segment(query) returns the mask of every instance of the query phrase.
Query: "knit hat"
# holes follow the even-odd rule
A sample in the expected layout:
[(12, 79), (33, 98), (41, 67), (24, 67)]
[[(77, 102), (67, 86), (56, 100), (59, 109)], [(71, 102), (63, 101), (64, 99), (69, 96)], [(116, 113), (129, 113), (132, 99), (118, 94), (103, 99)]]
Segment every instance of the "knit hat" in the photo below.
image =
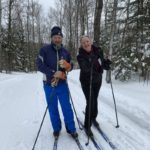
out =
[(63, 35), (60, 27), (58, 26), (54, 26), (51, 30), (51, 37), (55, 35), (61, 35), (59, 36), (63, 37)]

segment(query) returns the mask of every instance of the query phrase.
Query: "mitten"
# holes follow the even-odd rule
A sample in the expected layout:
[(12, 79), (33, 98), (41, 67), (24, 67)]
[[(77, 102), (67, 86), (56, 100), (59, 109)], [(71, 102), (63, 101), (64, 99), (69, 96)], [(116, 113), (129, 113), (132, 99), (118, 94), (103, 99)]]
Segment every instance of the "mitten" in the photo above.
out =
[(62, 59), (59, 61), (59, 63), (60, 67), (66, 69), (64, 70), (69, 71), (71, 68), (70, 62), (69, 64), (66, 60)]
[(56, 71), (54, 75), (54, 78), (56, 78), (64, 80), (66, 79), (66, 75), (65, 72), (61, 71)]
[(113, 62), (108, 59), (104, 59), (104, 61), (103, 65), (104, 69), (109, 70), (111, 69), (111, 66), (110, 66), (112, 63)]
[(59, 79), (57, 78), (53, 78), (51, 81), (51, 86), (53, 87), (57, 86)]

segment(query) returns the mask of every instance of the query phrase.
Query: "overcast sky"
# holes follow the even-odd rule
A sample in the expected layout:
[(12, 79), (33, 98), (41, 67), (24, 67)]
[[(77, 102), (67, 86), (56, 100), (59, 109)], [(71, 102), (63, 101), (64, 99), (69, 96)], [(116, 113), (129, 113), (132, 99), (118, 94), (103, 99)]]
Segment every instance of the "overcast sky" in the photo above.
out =
[(43, 9), (43, 10), (46, 14), (47, 13), (50, 6), (53, 7), (54, 7), (55, 3), (55, 0), (38, 0), (41, 5), (42, 3)]

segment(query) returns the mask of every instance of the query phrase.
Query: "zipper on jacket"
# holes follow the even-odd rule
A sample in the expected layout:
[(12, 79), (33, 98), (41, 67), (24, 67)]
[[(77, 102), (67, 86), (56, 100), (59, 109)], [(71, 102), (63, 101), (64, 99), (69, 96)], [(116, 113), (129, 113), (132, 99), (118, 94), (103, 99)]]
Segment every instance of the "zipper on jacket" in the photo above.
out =
[(56, 71), (60, 70), (59, 69), (59, 55), (58, 51), (60, 47), (58, 46), (53, 47), (55, 48), (56, 52), (56, 60), (57, 58), (56, 63), (57, 67), (56, 65)]
[(56, 50), (57, 52), (57, 72), (59, 69), (59, 58), (58, 49)]

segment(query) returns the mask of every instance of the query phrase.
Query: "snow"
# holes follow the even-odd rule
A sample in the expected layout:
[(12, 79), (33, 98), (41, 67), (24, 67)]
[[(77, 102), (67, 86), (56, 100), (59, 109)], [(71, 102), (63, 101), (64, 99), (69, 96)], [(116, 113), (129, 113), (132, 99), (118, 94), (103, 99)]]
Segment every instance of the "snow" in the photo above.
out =
[[(13, 73), (10, 75), (1, 73), (0, 76), (0, 150), (27, 150), (32, 149), (33, 144), (35, 139), (44, 113), (46, 108), (46, 103), (42, 85), (42, 74), (40, 73), (24, 74), (26, 73)], [(149, 141), (150, 137), (150, 108), (149, 110), (150, 102), (149, 98), (150, 96), (150, 85), (146, 83), (137, 81), (123, 82), (113, 80), (113, 87), (115, 95), (118, 111), (118, 115), (120, 128), (115, 128), (116, 124), (113, 100), (111, 90), (111, 86), (105, 82), (105, 75), (104, 73), (103, 84), (98, 98), (99, 104), (99, 113), (97, 119), (99, 122), (101, 127), (109, 137), (119, 150), (150, 150), (150, 145)], [(75, 70), (69, 73), (68, 81), (70, 90), (72, 97), (78, 116), (83, 122), (84, 116), (82, 112), (85, 107), (85, 98), (82, 92), (79, 80), (79, 70)], [(35, 150), (47, 150), (52, 149), (53, 143), (52, 129), (49, 118), (49, 115), (47, 114), (42, 127), (41, 132), (36, 145)], [(70, 137), (65, 130), (62, 113), (59, 105), (59, 107), (63, 126), (59, 140), (58, 146), (58, 150), (77, 150), (78, 148), (75, 142)], [(89, 146), (85, 146), (87, 139), (83, 131), (78, 128), (77, 121), (76, 124), (77, 130), (79, 134), (79, 138), (84, 149), (91, 150), (95, 149), (91, 141), (90, 142)], [(108, 150), (112, 149), (108, 145), (93, 127), (92, 130), (98, 143), (102, 146), (104, 150)]]

